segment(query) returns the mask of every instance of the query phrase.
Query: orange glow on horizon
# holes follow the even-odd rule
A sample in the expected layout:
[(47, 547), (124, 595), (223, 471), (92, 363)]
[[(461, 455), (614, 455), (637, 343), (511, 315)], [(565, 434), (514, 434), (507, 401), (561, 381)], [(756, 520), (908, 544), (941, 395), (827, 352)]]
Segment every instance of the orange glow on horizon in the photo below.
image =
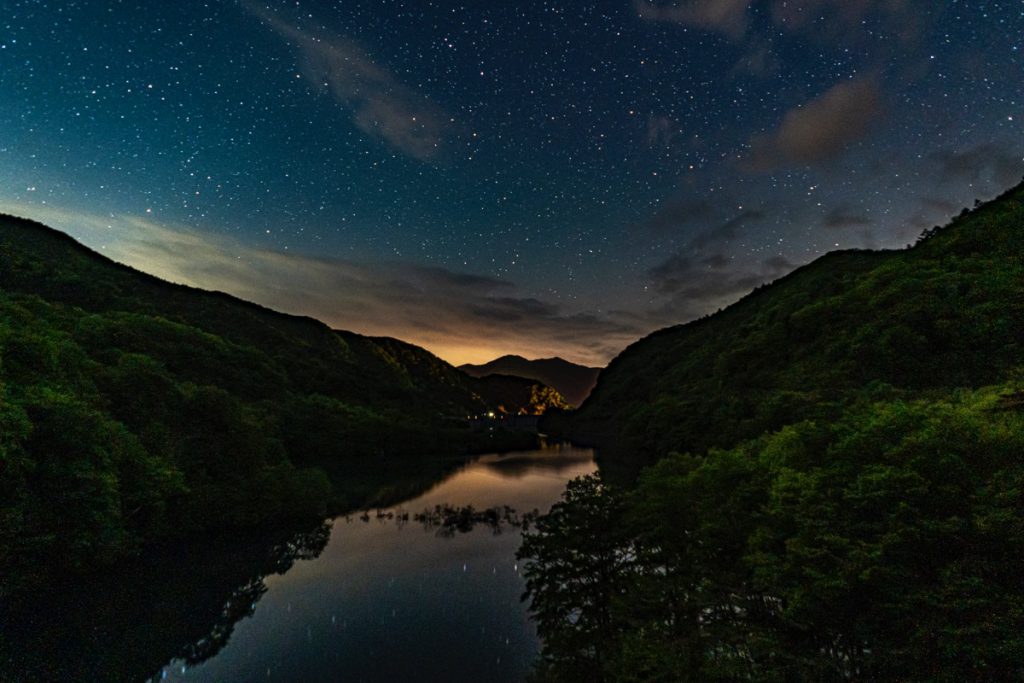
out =
[(530, 357), (529, 352), (521, 350), (511, 350), (504, 348), (456, 344), (452, 345), (425, 343), (420, 344), (416, 341), (412, 341), (454, 366), (466, 364), (484, 364), (503, 356), (512, 354)]
[(398, 338), (421, 347), (456, 367), (465, 364), (481, 365), (507, 355), (516, 355), (531, 360), (544, 358), (559, 357), (571, 362), (587, 366), (605, 366), (608, 361), (602, 362), (580, 358), (573, 353), (546, 348), (536, 348), (504, 347), (481, 345), (436, 343), (417, 340), (413, 334)]

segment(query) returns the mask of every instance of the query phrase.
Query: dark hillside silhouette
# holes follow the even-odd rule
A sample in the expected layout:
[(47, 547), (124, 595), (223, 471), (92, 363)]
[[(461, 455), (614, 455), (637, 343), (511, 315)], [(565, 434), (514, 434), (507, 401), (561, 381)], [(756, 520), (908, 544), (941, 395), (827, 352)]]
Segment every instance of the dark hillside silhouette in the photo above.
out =
[(557, 390), (569, 404), (578, 407), (584, 402), (596, 383), (602, 369), (578, 365), (558, 358), (530, 360), (514, 355), (506, 355), (482, 365), (463, 365), (458, 368), (473, 377), (484, 377), (497, 374), (518, 376), (539, 381)]

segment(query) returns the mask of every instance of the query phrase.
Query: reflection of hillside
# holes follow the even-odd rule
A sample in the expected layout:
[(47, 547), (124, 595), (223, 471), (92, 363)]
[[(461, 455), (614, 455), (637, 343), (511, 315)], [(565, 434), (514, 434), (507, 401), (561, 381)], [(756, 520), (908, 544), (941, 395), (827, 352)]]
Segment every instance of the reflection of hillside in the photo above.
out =
[(526, 454), (514, 453), (504, 456), (490, 456), (481, 459), (479, 463), (488, 469), (506, 478), (521, 478), (530, 474), (543, 473), (560, 474), (585, 462), (590, 462), (593, 458), (592, 452), (569, 449), (562, 451), (551, 449), (539, 454), (530, 453)]
[[(272, 531), (258, 538), (206, 539), (204, 543), (164, 548), (106, 575), (72, 578), (41, 595), (21, 595), (16, 602), (0, 603), (0, 680), (29, 681), (142, 681), (157, 675), (173, 659), (193, 666), (214, 656), (227, 644), (238, 622), (251, 615), (266, 590), (265, 577), (286, 572), (297, 561), (319, 557), (330, 536), (330, 525), (322, 524), (300, 532)], [(464, 459), (430, 460), (348, 463), (332, 474), (351, 509), (395, 503), (421, 494), (464, 463)]]
[(470, 459), (463, 457), (441, 458), (411, 457), (397, 458), (367, 458), (338, 460), (325, 467), (336, 489), (343, 492), (338, 496), (340, 506), (331, 512), (338, 514), (360, 509), (389, 507), (418, 496), (466, 464)]
[(298, 560), (318, 557), (329, 537), (330, 527), (323, 525), (292, 535), (278, 533), (262, 539), (210, 542), (203, 547), (178, 547), (166, 549), (115, 574), (72, 580), (45, 596), (22, 596), (17, 603), (0, 608), (0, 666), (9, 680), (140, 681), (155, 675), (171, 659), (179, 658), (193, 665), (214, 656), (228, 641), (238, 621), (250, 615), (266, 589), (263, 579), (272, 574), (285, 572)]

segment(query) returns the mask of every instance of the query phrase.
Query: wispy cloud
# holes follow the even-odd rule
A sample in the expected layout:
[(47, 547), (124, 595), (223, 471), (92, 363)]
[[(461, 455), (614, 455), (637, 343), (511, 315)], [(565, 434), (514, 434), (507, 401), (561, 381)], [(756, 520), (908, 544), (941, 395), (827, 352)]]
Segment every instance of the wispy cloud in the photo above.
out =
[(647, 270), (647, 280), (655, 295), (655, 306), (650, 312), (651, 317), (673, 324), (695, 318), (726, 306), (761, 283), (772, 279), (794, 267), (778, 255), (762, 263), (751, 264), (731, 256), (736, 250), (728, 245), (742, 238), (751, 228), (769, 217), (767, 204), (756, 208), (739, 208), (735, 200), (724, 195), (712, 200), (706, 197), (680, 197), (668, 204), (642, 228), (659, 236), (686, 239), (680, 248), (667, 255)]
[(876, 80), (870, 76), (837, 83), (815, 99), (789, 110), (774, 131), (752, 135), (749, 145), (750, 153), (744, 164), (748, 169), (756, 171), (769, 171), (788, 166), (817, 165), (830, 161), (841, 155), (852, 144), (866, 135), (872, 124), (881, 118), (883, 109), (881, 90)]
[(648, 271), (648, 276), (655, 290), (662, 295), (662, 303), (655, 313), (669, 319), (683, 320), (691, 319), (729, 305), (759, 285), (773, 280), (786, 274), (798, 266), (781, 255), (770, 257), (753, 266), (735, 267), (722, 253), (698, 258), (689, 257), (680, 252), (669, 256)]
[(710, 247), (717, 247), (723, 243), (735, 240), (743, 228), (749, 224), (761, 220), (766, 217), (765, 212), (758, 210), (743, 210), (738, 214), (719, 224), (695, 236), (691, 241), (689, 247), (693, 250), (704, 250)]
[[(784, 31), (803, 34), (819, 40), (833, 42), (847, 42), (869, 35), (871, 31), (883, 30), (905, 46), (917, 42), (921, 37), (926, 19), (925, 4), (929, 12), (942, 11), (941, 3), (924, 3), (919, 0), (772, 0), (771, 13), (775, 25)], [(869, 19), (876, 20), (869, 24)]]
[(682, 133), (680, 124), (675, 120), (667, 116), (661, 115), (652, 115), (648, 117), (647, 136), (647, 142), (649, 147), (656, 148), (664, 148), (671, 147), (673, 143)]
[(851, 206), (847, 204), (841, 204), (830, 209), (826, 214), (823, 220), (823, 226), (827, 228), (840, 230), (849, 228), (860, 227), (862, 228), (873, 224), (874, 222), (865, 212), (856, 210)]
[(730, 71), (731, 77), (739, 77), (748, 76), (764, 78), (777, 74), (782, 68), (781, 61), (773, 48), (771, 41), (764, 37), (756, 36), (747, 42), (745, 53), (734, 65)]
[(408, 156), (424, 161), (435, 161), (442, 155), (446, 139), (454, 127), (451, 118), (424, 95), (404, 84), (390, 71), (376, 62), (368, 52), (351, 40), (327, 32), (295, 24), (253, 3), (243, 3), (244, 7), (278, 35), (299, 50), (302, 74), (315, 90), (329, 93), (351, 116), (353, 124), (365, 133), (382, 140)]
[(749, 24), (748, 10), (753, 0), (681, 0), (672, 3), (656, 2), (649, 0), (636, 0), (635, 7), (640, 18), (651, 21), (670, 22), (719, 33), (735, 41), (740, 40), (746, 32)]
[(92, 216), (48, 207), (1, 204), (0, 211), (35, 219), (64, 231), (111, 258), (170, 281), (221, 291), (285, 312), (314, 317), (334, 327), (374, 336), (390, 336), (421, 345), (451, 362), (483, 362), (510, 352), (535, 358), (558, 355), (583, 364), (604, 365), (625, 346), (662, 325), (664, 321), (621, 311), (590, 312), (566, 310), (558, 304), (525, 294), (513, 281), (404, 262), (365, 263), (340, 259), (324, 259), (254, 247), (233, 240), (132, 216)]
[[(772, 0), (762, 3), (769, 11), (774, 27), (784, 32), (820, 40), (848, 42), (869, 34), (868, 19), (876, 19), (872, 27), (876, 30), (881, 29), (897, 38), (902, 44), (911, 44), (919, 39), (923, 31), (920, 2), (916, 0)], [(757, 3), (753, 0), (635, 0), (635, 7), (639, 16), (645, 20), (674, 23), (721, 34), (737, 43), (751, 35), (756, 42), (758, 31), (752, 27), (751, 10)]]
[(635, 228), (650, 237), (662, 239), (687, 240), (687, 249), (693, 252), (719, 247), (722, 243), (734, 240), (746, 226), (766, 218), (770, 207), (765, 203), (755, 209), (742, 207), (743, 203), (730, 194), (715, 193), (710, 191), (698, 192), (691, 187), (662, 205), (653, 215)]
[(1019, 181), (1024, 170), (1024, 157), (1021, 153), (990, 143), (983, 143), (969, 148), (958, 150), (948, 149), (935, 152), (929, 155), (931, 160), (937, 164), (940, 183), (969, 183), (973, 186), (982, 183), (989, 183), (996, 187), (1005, 187)]
[(781, 41), (796, 43), (814, 43), (826, 49), (855, 49), (871, 56), (876, 65), (898, 62), (897, 76), (906, 82), (924, 79), (931, 69), (932, 61), (921, 54), (931, 30), (943, 15), (954, 10), (953, 4), (920, 0), (633, 0), (636, 13), (642, 20), (675, 24), (683, 27), (722, 35), (743, 48), (744, 54), (728, 72), (734, 77), (769, 77), (777, 74), (784, 66), (782, 56), (773, 46)]

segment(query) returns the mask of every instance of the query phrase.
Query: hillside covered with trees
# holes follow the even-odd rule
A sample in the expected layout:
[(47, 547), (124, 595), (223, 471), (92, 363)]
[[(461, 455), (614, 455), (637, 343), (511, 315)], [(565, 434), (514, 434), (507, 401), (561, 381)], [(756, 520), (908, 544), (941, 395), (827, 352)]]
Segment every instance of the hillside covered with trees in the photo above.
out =
[[(531, 435), (472, 425), (466, 418), (504, 407), (531, 412), (544, 409), (530, 397), (561, 401), (547, 388), (525, 379), (498, 392), (417, 347), (389, 339), (375, 339), (331, 329), (316, 320), (285, 315), (225, 295), (167, 283), (111, 261), (79, 245), (66, 235), (29, 221), (0, 217), (0, 578), (0, 594), (42, 580), (56, 572), (93, 568), (137, 553), (145, 544), (169, 537), (312, 518), (359, 503), (357, 479), (370, 479), (393, 458), (494, 450), (532, 443)], [(527, 403), (509, 405), (518, 396)]]
[(1024, 677), (1024, 588), (1019, 580), (1024, 533), (1024, 184), (922, 236), (918, 244), (904, 251), (831, 253), (709, 318), (654, 334), (631, 347), (610, 365), (570, 428), (575, 435), (606, 443), (619, 436), (605, 460), (640, 475), (630, 483), (594, 477), (575, 481), (559, 504), (528, 533), (519, 555), (527, 561), (528, 593), (545, 645), (537, 679), (555, 681), (1015, 681)]
[(960, 388), (976, 388), (1001, 382), (1021, 366), (1024, 349), (1024, 184), (993, 201), (965, 211), (945, 228), (928, 230), (914, 247), (900, 251), (835, 251), (750, 294), (729, 308), (694, 322), (657, 332), (625, 349), (601, 374), (596, 388), (565, 430), (575, 439), (617, 449), (635, 465), (647, 464), (672, 451), (701, 453), (712, 447), (728, 447), (806, 418), (838, 417), (849, 403), (873, 394), (919, 397)]

